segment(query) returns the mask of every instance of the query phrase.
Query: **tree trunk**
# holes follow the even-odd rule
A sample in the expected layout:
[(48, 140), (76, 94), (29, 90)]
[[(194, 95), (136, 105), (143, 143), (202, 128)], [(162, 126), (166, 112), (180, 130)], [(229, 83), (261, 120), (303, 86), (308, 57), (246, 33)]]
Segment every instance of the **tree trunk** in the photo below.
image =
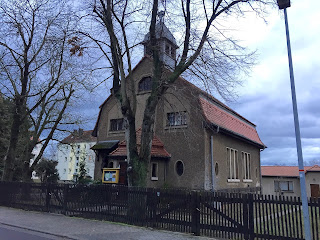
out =
[(19, 138), (19, 132), (21, 124), (20, 115), (21, 117), (21, 108), (22, 108), (21, 104), (18, 99), (17, 101), (16, 99), (16, 111), (14, 112), (10, 135), (10, 141), (7, 153), (4, 159), (4, 169), (2, 179), (4, 181), (12, 181), (13, 178), (14, 166), (16, 156), (17, 146)]
[(31, 182), (32, 180), (32, 174), (33, 170), (31, 170), (29, 166), (30, 164), (30, 162), (24, 161), (23, 171), (22, 175), (23, 173), (22, 180), (24, 182)]
[(126, 138), (127, 143), (127, 153), (128, 159), (127, 157), (128, 165), (128, 169), (127, 173), (128, 179), (128, 186), (134, 186), (135, 184), (135, 178), (136, 172), (134, 171), (134, 167), (133, 167), (139, 159), (137, 149), (136, 132), (135, 121), (135, 117), (134, 117), (130, 115), (128, 117), (127, 115), (128, 126)]
[(136, 171), (139, 171), (137, 175), (137, 183), (141, 186), (146, 186), (148, 170), (149, 163), (151, 159), (151, 154), (152, 142), (154, 134), (154, 127), (155, 115), (156, 107), (159, 101), (159, 100), (158, 96), (151, 95), (148, 99), (144, 114), (143, 122), (142, 125), (141, 142), (139, 158), (139, 163), (136, 167)]

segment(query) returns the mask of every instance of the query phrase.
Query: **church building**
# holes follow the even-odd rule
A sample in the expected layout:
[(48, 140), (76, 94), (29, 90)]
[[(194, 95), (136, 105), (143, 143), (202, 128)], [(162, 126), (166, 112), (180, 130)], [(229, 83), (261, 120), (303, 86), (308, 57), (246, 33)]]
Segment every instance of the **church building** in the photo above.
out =
[[(200, 89), (180, 76), (168, 89), (158, 104), (156, 112), (153, 138), (147, 185), (149, 187), (164, 187), (215, 190), (236, 189), (245, 189), (255, 191), (259, 189), (261, 182), (260, 159), (260, 151), (266, 147), (258, 136), (255, 125), (206, 92)], [(118, 100), (112, 93), (102, 104), (96, 124), (92, 134), (97, 138), (97, 143), (92, 149), (96, 152), (95, 171), (95, 179), (101, 179), (103, 168), (110, 168), (125, 167), (127, 156), (125, 137), (124, 121)], [(136, 122), (137, 130), (137, 141), (139, 145), (141, 133), (139, 129), (141, 125), (146, 102), (151, 90), (151, 82), (153, 63), (150, 54), (150, 33), (145, 36), (143, 43), (144, 47), (144, 56), (132, 71), (136, 91), (137, 103)], [(174, 37), (165, 24), (161, 21), (156, 24), (156, 33), (161, 51), (161, 58), (169, 72), (175, 65), (178, 46)]]

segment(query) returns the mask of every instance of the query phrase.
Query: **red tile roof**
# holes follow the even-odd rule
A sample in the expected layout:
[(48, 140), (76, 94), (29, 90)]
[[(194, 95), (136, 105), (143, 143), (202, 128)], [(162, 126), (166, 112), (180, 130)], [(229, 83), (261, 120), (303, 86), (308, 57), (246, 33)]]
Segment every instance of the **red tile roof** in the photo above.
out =
[(192, 89), (192, 95), (197, 96), (203, 96), (216, 104), (226, 110), (235, 115), (244, 121), (254, 126), (256, 125), (252, 123), (252, 122), (242, 116), (238, 113), (233, 110), (223, 103), (211, 95), (206, 91), (203, 90), (193, 84), (187, 80), (180, 76), (179, 76), (178, 80), (181, 80), (181, 83), (185, 85), (187, 88)]
[[(287, 177), (299, 177), (299, 167), (297, 166), (261, 166), (261, 175), (264, 176)], [(305, 173), (310, 172), (320, 172), (320, 166), (316, 165), (312, 166), (306, 166), (304, 167)]]
[(308, 172), (320, 172), (320, 166), (319, 165), (315, 165), (311, 167), (306, 167), (309, 168), (305, 171)]
[(245, 138), (262, 146), (265, 147), (265, 146), (260, 139), (256, 130), (254, 124), (250, 124), (247, 122), (223, 109), (212, 102), (200, 96), (200, 102), (204, 115), (209, 122), (222, 128), (230, 131), (235, 134)]
[[(164, 145), (161, 141), (157, 136), (154, 136), (152, 142), (151, 153), (151, 157), (169, 158), (172, 156), (165, 150)], [(127, 155), (126, 142), (125, 140), (121, 142), (120, 141), (118, 148), (109, 154), (109, 156), (122, 157), (126, 157)], [(138, 151), (140, 150), (141, 138), (141, 130), (139, 129), (136, 134), (137, 136), (137, 143)]]
[(96, 142), (96, 137), (94, 137), (92, 136), (92, 132), (93, 130), (86, 131), (76, 130), (74, 132), (69, 135), (69, 136), (62, 140), (62, 143), (66, 144), (71, 143), (91, 142)]

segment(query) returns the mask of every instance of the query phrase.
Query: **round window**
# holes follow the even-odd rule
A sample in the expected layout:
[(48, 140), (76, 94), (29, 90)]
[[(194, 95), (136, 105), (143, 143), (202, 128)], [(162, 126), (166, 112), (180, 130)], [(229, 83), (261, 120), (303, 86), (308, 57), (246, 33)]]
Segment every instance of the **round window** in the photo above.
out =
[(176, 172), (180, 177), (183, 173), (184, 171), (184, 166), (183, 162), (179, 160), (179, 161), (176, 162), (176, 168), (175, 166), (176, 170)]

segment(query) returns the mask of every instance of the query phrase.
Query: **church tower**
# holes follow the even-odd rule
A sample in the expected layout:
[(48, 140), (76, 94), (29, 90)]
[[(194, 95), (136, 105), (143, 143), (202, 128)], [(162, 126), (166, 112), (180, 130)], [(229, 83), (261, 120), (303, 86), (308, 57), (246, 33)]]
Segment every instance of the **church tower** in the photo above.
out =
[[(174, 68), (176, 64), (176, 50), (178, 47), (176, 41), (174, 37), (170, 31), (166, 26), (164, 23), (164, 11), (160, 11), (158, 14), (159, 18), (159, 22), (156, 25), (156, 38), (157, 38), (160, 49), (160, 60), (168, 67), (172, 69), (174, 69)], [(144, 46), (144, 55), (148, 55), (151, 56), (152, 52), (150, 48), (150, 33), (147, 33), (144, 38), (143, 42), (142, 43)]]

